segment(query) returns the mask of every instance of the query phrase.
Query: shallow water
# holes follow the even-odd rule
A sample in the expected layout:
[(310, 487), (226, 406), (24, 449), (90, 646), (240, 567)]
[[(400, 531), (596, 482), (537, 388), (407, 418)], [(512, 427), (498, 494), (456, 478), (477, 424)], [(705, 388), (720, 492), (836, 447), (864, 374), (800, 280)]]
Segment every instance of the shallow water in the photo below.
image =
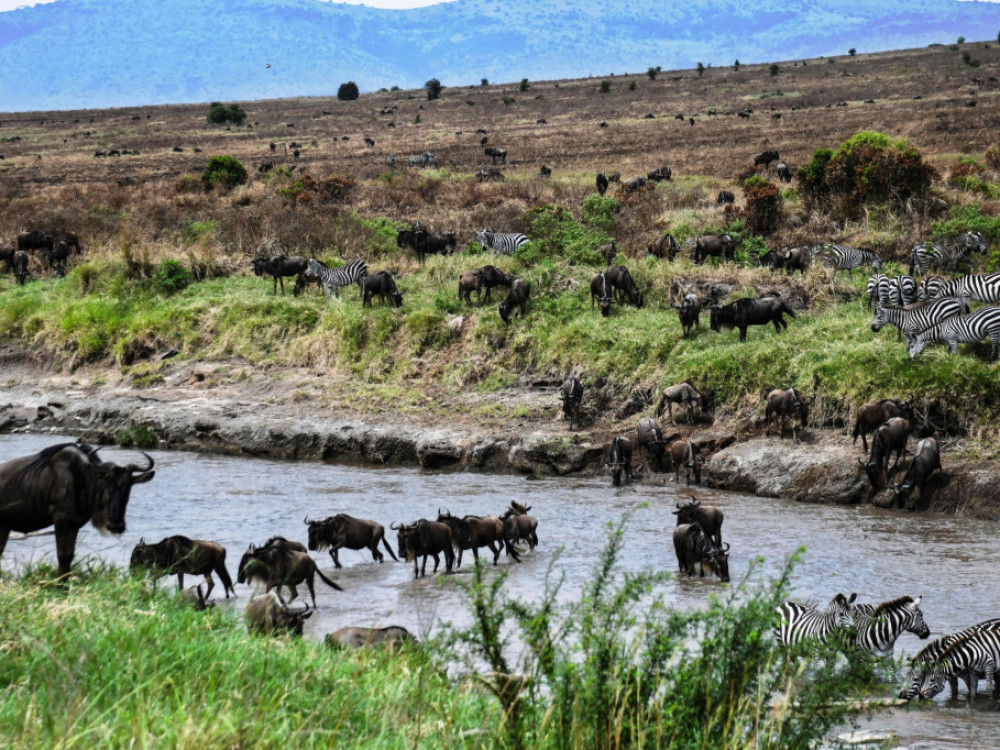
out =
[[(411, 468), (282, 462), (153, 450), (157, 474), (152, 482), (134, 488), (127, 515), (128, 530), (120, 537), (102, 536), (89, 525), (81, 530), (76, 558), (90, 556), (125, 566), (140, 536), (151, 542), (175, 534), (218, 541), (228, 548), (228, 567), (234, 578), (238, 559), (250, 542), (261, 543), (274, 533), (306, 542), (305, 515), (318, 519), (339, 512), (380, 521), (395, 552), (395, 537), (388, 524), (434, 517), (439, 507), (457, 514), (499, 514), (512, 499), (531, 504), (539, 525), (540, 546), (519, 565), (499, 562), (509, 574), (507, 587), (528, 601), (540, 597), (556, 550), (555, 572), (566, 572), (560, 598), (573, 599), (589, 576), (595, 556), (607, 539), (608, 524), (631, 512), (620, 570), (674, 570), (676, 565), (670, 534), (675, 520), (670, 511), (688, 495), (664, 475), (618, 490), (605, 478), (544, 478), (530, 482), (517, 475), (429, 472)], [(785, 500), (697, 489), (695, 494), (725, 511), (724, 540), (731, 545), (730, 573), (737, 581), (753, 558), (764, 557), (765, 571), (776, 571), (801, 544), (807, 551), (793, 573), (794, 598), (825, 604), (836, 592), (857, 592), (861, 601), (877, 602), (902, 595), (923, 596), (922, 608), (933, 637), (996, 616), (1000, 585), (990, 574), (1000, 563), (995, 524), (959, 518), (854, 507), (808, 505)], [(414, 580), (412, 565), (373, 562), (368, 552), (340, 551), (343, 570), (336, 571), (327, 553), (313, 554), (324, 572), (346, 589), (338, 593), (317, 580), (318, 613), (306, 624), (315, 638), (345, 625), (401, 625), (420, 635), (437, 632), (442, 621), (467, 624), (468, 611), (454, 576)], [(978, 701), (970, 711), (962, 700), (882, 715), (865, 726), (896, 731), (904, 744), (933, 748), (1000, 748), (1000, 717), (990, 702)], [(55, 563), (54, 538), (50, 535), (10, 541), (1, 562), (5, 571), (43, 560)], [(660, 590), (667, 603), (682, 608), (699, 606), (721, 586), (711, 578), (668, 581)], [(60, 440), (49, 436), (0, 435), (0, 461), (32, 453)], [(897, 652), (914, 653), (924, 644), (908, 632), (897, 641)], [(101, 453), (121, 463), (140, 460), (136, 453), (106, 447)], [(248, 601), (251, 590), (238, 584), (236, 607)], [(223, 596), (218, 581), (212, 598)]]

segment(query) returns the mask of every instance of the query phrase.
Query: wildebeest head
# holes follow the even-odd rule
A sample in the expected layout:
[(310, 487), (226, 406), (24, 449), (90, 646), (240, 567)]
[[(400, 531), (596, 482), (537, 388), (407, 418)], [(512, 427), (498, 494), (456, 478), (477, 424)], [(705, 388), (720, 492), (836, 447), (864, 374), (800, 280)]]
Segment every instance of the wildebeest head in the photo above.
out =
[(706, 563), (711, 570), (717, 575), (722, 582), (730, 582), (730, 577), (728, 563), (728, 556), (730, 545), (727, 542), (720, 547), (713, 547), (713, 551)]
[(317, 521), (311, 520), (306, 516), (303, 521), (308, 527), (308, 549), (311, 551), (322, 549), (329, 545), (331, 537), (335, 536), (337, 527), (336, 521), (335, 517)]
[(130, 569), (134, 571), (141, 568), (147, 568), (152, 567), (157, 563), (155, 546), (147, 545), (143, 536), (133, 549), (130, 560)]
[(404, 524), (397, 525), (391, 522), (390, 529), (397, 531), (397, 535), (398, 555), (400, 559), (405, 559), (408, 563), (413, 559), (409, 550), (408, 539), (415, 529), (415, 524), (408, 525)]
[(92, 518), (93, 526), (101, 531), (106, 530), (114, 534), (122, 534), (126, 529), (125, 514), (132, 486), (150, 481), (155, 475), (153, 459), (143, 451), (142, 455), (149, 461), (147, 467), (140, 467), (134, 464), (120, 466), (112, 462), (99, 460), (96, 449), (90, 452), (90, 464), (98, 468), (106, 492), (107, 500), (106, 505), (98, 505)]

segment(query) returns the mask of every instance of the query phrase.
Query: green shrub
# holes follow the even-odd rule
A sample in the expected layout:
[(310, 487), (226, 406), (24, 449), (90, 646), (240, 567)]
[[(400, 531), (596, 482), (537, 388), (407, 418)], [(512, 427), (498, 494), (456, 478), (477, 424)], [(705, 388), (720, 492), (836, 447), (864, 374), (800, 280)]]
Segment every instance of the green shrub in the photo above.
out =
[(779, 66), (775, 63), (770, 65), (769, 70), (769, 76), (777, 76), (780, 70)]
[(996, 146), (992, 146), (985, 152), (985, 156), (984, 158), (986, 163), (989, 168), (996, 171), (1000, 171), (1000, 147)]
[(202, 182), (206, 189), (211, 189), (217, 187), (224, 190), (229, 190), (246, 182), (247, 178), (247, 172), (243, 164), (232, 156), (221, 155), (211, 157), (201, 177)]
[(214, 220), (204, 221), (199, 221), (191, 220), (184, 223), (181, 232), (182, 239), (186, 245), (192, 245), (196, 244), (203, 239), (207, 238), (219, 231), (219, 222)]
[(233, 104), (227, 107), (219, 102), (211, 102), (206, 118), (207, 122), (211, 124), (227, 124), (242, 125), (245, 123), (247, 116), (245, 111), (237, 105)]
[(129, 427), (117, 432), (114, 437), (117, 445), (124, 448), (148, 449), (155, 447), (158, 441), (157, 435), (153, 429), (147, 425), (137, 422), (133, 422)]
[(439, 99), (442, 91), (444, 87), (438, 79), (432, 78), (425, 83), (424, 87), (426, 91), (428, 101)]
[(345, 101), (351, 101), (359, 99), (360, 93), (357, 84), (352, 81), (348, 81), (339, 85), (337, 96), (338, 100)]
[(598, 89), (600, 93), (605, 94), (609, 93), (612, 83), (609, 79), (605, 79), (600, 82)]
[(646, 73), (650, 80), (655, 80), (659, 72), (658, 68), (650, 66)]
[(524, 77), (519, 84), (519, 89), (521, 92), (525, 92), (529, 90), (530, 86), (529, 79)]
[(705, 67), (703, 63), (702, 62), (698, 62), (696, 68), (698, 76), (701, 77), (703, 76), (705, 71)]
[(627, 87), (629, 91), (635, 91), (637, 88), (637, 83), (635, 80), (631, 80), (628, 85), (628, 87)]
[(170, 295), (185, 289), (190, 282), (190, 275), (186, 268), (178, 260), (167, 259), (160, 264), (154, 279), (154, 287), (160, 294)]
[(584, 222), (594, 228), (610, 234), (614, 231), (616, 221), (615, 217), (621, 208), (618, 200), (612, 197), (590, 194), (584, 201), (582, 207), (582, 217)]
[(576, 221), (571, 212), (562, 207), (550, 205), (543, 205), (533, 208), (529, 213), (531, 220), (530, 234), (532, 241), (524, 245), (516, 251), (515, 256), (527, 265), (533, 265), (548, 257), (561, 256), (573, 264), (600, 265), (604, 259), (595, 251), (597, 247), (611, 240), (606, 233)]

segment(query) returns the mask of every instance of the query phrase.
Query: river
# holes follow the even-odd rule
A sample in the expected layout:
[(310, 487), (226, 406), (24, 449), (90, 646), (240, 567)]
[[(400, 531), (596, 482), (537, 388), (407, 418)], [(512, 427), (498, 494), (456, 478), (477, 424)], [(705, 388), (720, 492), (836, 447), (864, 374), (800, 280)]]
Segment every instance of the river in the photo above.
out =
[[(128, 531), (120, 537), (102, 536), (88, 524), (78, 537), (77, 562), (88, 556), (125, 566), (140, 536), (151, 542), (175, 534), (218, 541), (228, 549), (228, 566), (234, 578), (239, 557), (251, 541), (259, 544), (275, 534), (306, 542), (305, 516), (320, 518), (340, 512), (380, 521), (395, 547), (389, 524), (434, 516), (439, 508), (458, 514), (499, 514), (513, 500), (528, 503), (539, 523), (539, 547), (518, 565), (499, 560), (509, 575), (507, 588), (529, 601), (541, 595), (553, 556), (561, 549), (555, 568), (567, 575), (560, 597), (573, 598), (589, 577), (596, 554), (607, 539), (609, 524), (630, 513), (620, 570), (676, 570), (671, 534), (675, 504), (687, 498), (687, 490), (663, 474), (622, 489), (611, 488), (609, 478), (548, 477), (529, 482), (517, 475), (435, 472), (399, 467), (377, 468), (347, 464), (297, 463), (153, 450), (157, 477), (133, 490), (127, 514)], [(1000, 566), (995, 524), (954, 517), (850, 506), (811, 505), (696, 487), (695, 495), (725, 510), (723, 537), (730, 545), (730, 574), (736, 582), (753, 558), (764, 557), (765, 571), (777, 572), (801, 544), (807, 551), (793, 573), (793, 598), (826, 604), (836, 592), (858, 592), (859, 601), (875, 603), (902, 595), (923, 596), (922, 609), (933, 638), (995, 616), (1000, 585), (989, 573)], [(335, 571), (327, 553), (313, 554), (324, 572), (346, 589), (338, 593), (317, 580), (318, 613), (306, 625), (315, 638), (344, 625), (401, 625), (420, 635), (437, 632), (442, 621), (465, 625), (469, 618), (462, 590), (451, 583), (465, 576), (414, 579), (411, 565), (374, 562), (367, 551), (341, 550), (343, 570)], [(902, 745), (923, 748), (1000, 748), (1000, 719), (990, 701), (979, 700), (970, 711), (962, 699), (877, 716), (864, 727), (896, 731)], [(56, 564), (52, 535), (10, 540), (1, 563), (6, 572), (43, 560)], [(694, 578), (668, 581), (660, 592), (668, 604), (682, 608), (700, 606), (710, 593), (722, 590), (717, 580)], [(30, 454), (58, 441), (57, 437), (3, 434), (0, 438), (0, 461)], [(907, 632), (897, 641), (896, 652), (914, 654), (925, 643)], [(106, 447), (101, 454), (119, 463), (142, 460), (135, 452)], [(237, 584), (237, 607), (249, 600), (250, 589)], [(219, 582), (212, 598), (223, 595)]]

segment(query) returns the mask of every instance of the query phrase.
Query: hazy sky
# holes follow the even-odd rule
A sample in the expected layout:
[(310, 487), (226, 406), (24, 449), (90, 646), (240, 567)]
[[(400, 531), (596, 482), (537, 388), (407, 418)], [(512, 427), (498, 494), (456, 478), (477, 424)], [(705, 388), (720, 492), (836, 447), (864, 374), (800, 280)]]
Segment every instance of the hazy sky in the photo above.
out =
[[(339, 0), (351, 4), (364, 4), (372, 7), (387, 8), (412, 8), (435, 4), (444, 0), (363, 0)], [(28, 6), (38, 4), (45, 2), (52, 2), (55, 0), (38, 0), (38, 2), (33, 2), (25, 0), (0, 0), (0, 12), (9, 10), (24, 6)]]

